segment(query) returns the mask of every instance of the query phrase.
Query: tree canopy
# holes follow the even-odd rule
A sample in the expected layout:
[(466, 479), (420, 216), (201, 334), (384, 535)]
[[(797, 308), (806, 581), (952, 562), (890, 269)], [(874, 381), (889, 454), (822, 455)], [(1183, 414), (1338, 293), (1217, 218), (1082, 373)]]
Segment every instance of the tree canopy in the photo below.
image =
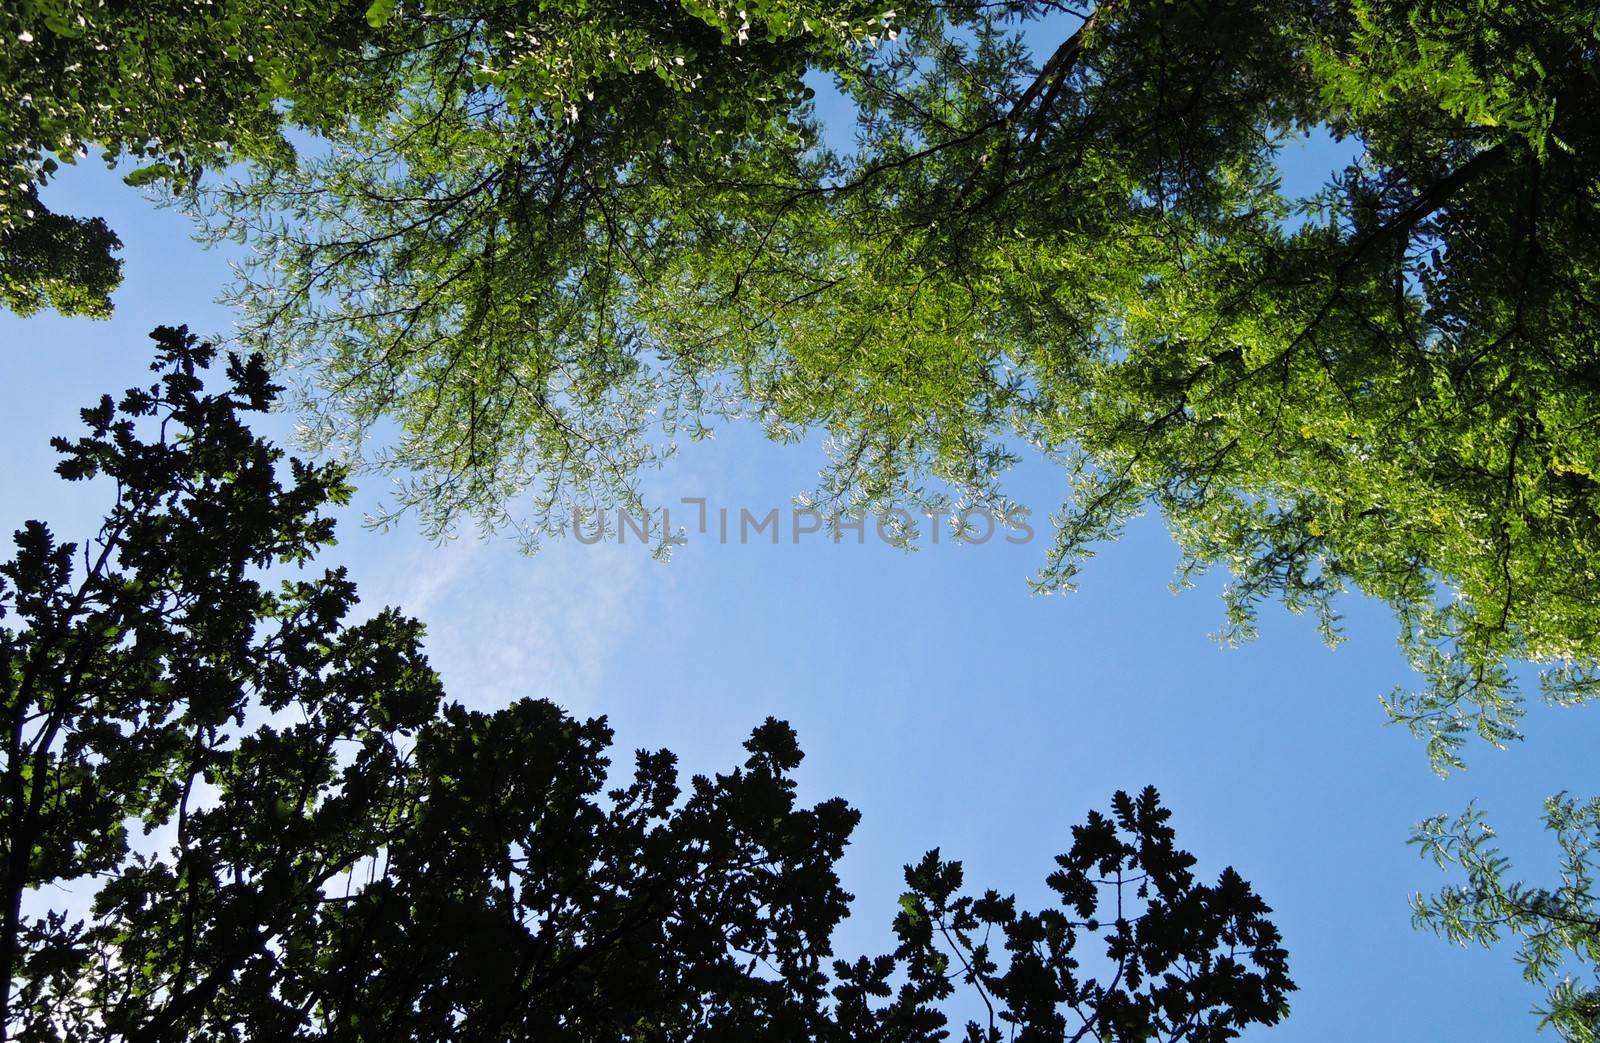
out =
[[(668, 133), (688, 142), (705, 133), (715, 149), (748, 136), (800, 100), (803, 70), (872, 31), (871, 15), (859, 4), (785, 3), (722, 7), (696, 2), (664, 5), (617, 3), (532, 7), (446, 3), (396, 6), (395, 0), (313, 3), (302, 0), (139, 0), (111, 5), (75, 0), (21, 0), (0, 14), (0, 301), (23, 314), (46, 307), (104, 317), (121, 269), (110, 253), (120, 245), (101, 221), (50, 214), (37, 193), (59, 170), (99, 148), (107, 162), (139, 160), (129, 183), (191, 189), (208, 169), (251, 160), (263, 169), (294, 169), (296, 136), (342, 136), (405, 115), (421, 84), (433, 84), (464, 105), (454, 120), (564, 124), (581, 108), (595, 112), (594, 83), (607, 77), (622, 89), (601, 103), (623, 109), (613, 126), (628, 131), (596, 155), (614, 165), (634, 163)], [(436, 146), (445, 143), (443, 122), (427, 131)]]
[[(1338, 592), (1353, 587), (1391, 604), (1424, 689), (1394, 694), (1390, 711), (1425, 736), (1437, 767), (1459, 766), (1464, 735), (1509, 740), (1523, 708), (1508, 663), (1541, 662), (1547, 696), (1570, 703), (1593, 693), (1597, 627), (1596, 260), (1596, 10), (1579, 2), (1112, 2), (1082, 12), (1050, 0), (944, 5), (682, 4), (512, 5), (377, 2), (364, 6), (200, 5), (206, 8), (26, 6), (9, 16), (11, 196), (30, 208), (53, 163), (88, 142), (154, 160), (134, 177), (190, 190), (203, 164), (250, 159), (244, 178), (192, 200), (216, 235), (247, 239), (258, 259), (239, 288), (248, 344), (297, 367), (312, 443), (403, 478), (398, 502), (440, 531), (470, 516), (538, 538), (599, 507), (640, 507), (637, 475), (718, 419), (755, 418), (780, 440), (824, 430), (834, 450), (820, 498), (841, 509), (1005, 501), (1001, 474), (1025, 444), (1062, 460), (1074, 483), (1038, 587), (1070, 589), (1085, 555), (1151, 504), (1163, 512), (1183, 550), (1182, 572), (1228, 567), (1227, 636), (1245, 639), (1264, 598), (1317, 614), (1333, 640)], [(102, 308), (115, 272), (103, 224), (51, 216), (17, 225), (3, 259), (11, 305)], [(1307, 199), (1284, 194), (1277, 163), (1285, 144), (1314, 129), (1354, 144), (1361, 156)], [(828, 77), (857, 114), (853, 148), (817, 124), (813, 85)]]
[[(480, 4), (467, 0), (372, 0), (354, 4), (27, 0), (0, 14), (0, 298), (9, 308), (105, 314), (119, 274), (115, 233), (95, 218), (50, 214), (38, 190), (91, 145), (144, 163), (130, 180), (168, 188), (218, 237), (248, 242), (254, 259), (237, 288), (245, 345), (292, 369), (312, 445), (402, 479), (397, 501), (437, 533), (470, 518), (538, 540), (597, 507), (641, 508), (638, 475), (719, 421), (752, 420), (782, 441), (825, 432), (831, 452), (816, 498), (838, 511), (1006, 504), (1005, 468), (1026, 450), (1057, 459), (1072, 481), (1037, 588), (1070, 590), (1094, 547), (1153, 506), (1181, 545), (1180, 578), (1226, 568), (1226, 638), (1248, 639), (1260, 605), (1276, 598), (1338, 638), (1338, 595), (1355, 589), (1389, 604), (1422, 687), (1390, 695), (1389, 714), (1422, 736), (1439, 771), (1463, 765), (1465, 738), (1514, 739), (1524, 707), (1515, 665), (1536, 662), (1548, 701), (1578, 704), (1600, 692), (1600, 337), (1600, 8), (1571, 0), (1113, 0), (1083, 8), (1053, 0), (828, 5), (804, 0)], [(1356, 156), (1307, 196), (1284, 190), (1284, 151), (1308, 133), (1332, 137)], [(851, 127), (818, 122), (819, 86), (854, 111)], [(1487, 919), (1501, 897), (1480, 875)], [(242, 160), (235, 177), (201, 177)]]
[[(323, 508), (348, 493), (337, 468), (292, 460), (248, 430), (244, 414), (267, 409), (277, 393), (260, 357), (229, 357), (226, 390), (207, 394), (202, 378), (216, 351), (179, 328), (156, 330), (158, 381), (84, 409), (85, 436), (54, 441), (67, 480), (104, 479), (116, 498), (97, 536), (80, 549), (32, 521), (16, 534), (17, 554), (0, 568), (0, 673), (7, 740), (0, 758), (1, 1038), (23, 1041), (216, 1039), (597, 1040), (938, 1040), (948, 1037), (946, 1002), (961, 988), (987, 1013), (963, 1030), (967, 1040), (1229, 1040), (1247, 1025), (1277, 1023), (1293, 985), (1269, 908), (1231, 867), (1209, 885), (1197, 879), (1154, 789), (1113, 796), (1110, 815), (1091, 813), (1046, 881), (1058, 904), (1033, 913), (995, 891), (965, 893), (961, 866), (933, 850), (907, 870), (890, 954), (835, 961), (830, 939), (851, 903), (834, 869), (860, 816), (840, 798), (800, 805), (793, 774), (803, 758), (793, 730), (772, 718), (753, 730), (742, 767), (681, 782), (670, 751), (638, 751), (630, 779), (608, 771), (609, 727), (532, 698), (486, 713), (447, 703), (421, 649), (422, 625), (391, 608), (354, 621), (355, 587), (342, 570), (308, 572), (333, 530)], [(73, 910), (40, 888), (77, 882), (93, 888), (92, 908)]]
[[(302, 367), (314, 440), (406, 477), (399, 499), (440, 530), (468, 515), (548, 534), (585, 509), (635, 503), (638, 472), (720, 417), (756, 418), (781, 440), (825, 430), (835, 448), (820, 499), (842, 510), (1005, 500), (1001, 472), (1026, 442), (1063, 461), (1074, 481), (1039, 587), (1069, 589), (1091, 548), (1152, 503), (1165, 514), (1184, 552), (1183, 571), (1230, 568), (1227, 636), (1247, 638), (1263, 598), (1316, 613), (1333, 639), (1338, 592), (1353, 587), (1393, 605), (1425, 689), (1393, 697), (1390, 710), (1425, 735), (1437, 766), (1459, 765), (1463, 735), (1508, 740), (1521, 710), (1507, 662), (1541, 661), (1549, 696), (1571, 702), (1593, 691), (1597, 592), (1595, 296), (1595, 13), (1589, 5), (1264, 4), (1110, 3), (1074, 22), (1046, 3), (878, 11), (879, 30), (831, 48), (718, 39), (682, 67), (708, 80), (677, 85), (631, 66), (592, 66), (558, 90), (524, 59), (544, 12), (519, 31), (468, 16), (417, 25), (432, 45), (392, 54), (400, 101), (382, 116), (331, 135), (322, 151), (210, 195), (215, 231), (252, 240), (260, 260), (240, 290), (251, 341)], [(1362, 156), (1309, 199), (1285, 196), (1276, 162), (1286, 143), (1316, 127), (1360, 145)], [(829, 147), (807, 105), (806, 70), (831, 77), (859, 114), (855, 148)], [(1054, 12), (1060, 44), (1034, 54), (1019, 23)], [(383, 418), (398, 422), (400, 438), (372, 444), (367, 436)], [(756, 71), (748, 63), (775, 49), (789, 60)]]
[(45, 308), (103, 318), (110, 313), (110, 294), (120, 282), (119, 240), (101, 218), (52, 214), (38, 194), (61, 170), (99, 148), (109, 164), (132, 157), (142, 163), (129, 182), (192, 186), (207, 167), (247, 158), (288, 162), (292, 154), (282, 139), (284, 96), (295, 92), (294, 123), (303, 127), (332, 126), (360, 107), (341, 77), (320, 75), (319, 69), (337, 69), (359, 57), (366, 25), (359, 10), (347, 4), (315, 4), (295, 0), (261, 3), (140, 2), (110, 5), (79, 0), (19, 0), (0, 12), (0, 302), (23, 315)]

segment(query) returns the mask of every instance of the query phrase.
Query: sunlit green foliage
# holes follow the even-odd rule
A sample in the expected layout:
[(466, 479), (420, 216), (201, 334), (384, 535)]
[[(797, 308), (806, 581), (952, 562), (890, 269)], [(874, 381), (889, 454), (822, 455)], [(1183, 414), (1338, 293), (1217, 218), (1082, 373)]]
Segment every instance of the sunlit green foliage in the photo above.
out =
[[(1086, 19), (1055, 15), (1057, 46), (1032, 53), (1018, 27), (1051, 5), (856, 11), (847, 22), (780, 21), (775, 44), (760, 20), (605, 44), (543, 10), (512, 27), (465, 17), (414, 24), (429, 48), (393, 53), (406, 86), (389, 114), (343, 130), (293, 170), (269, 168), (210, 197), (214, 231), (253, 241), (260, 259), (239, 291), (254, 342), (303, 367), (312, 441), (403, 477), (398, 501), (439, 531), (470, 515), (535, 541), (589, 508), (637, 504), (637, 474), (721, 417), (755, 418), (780, 440), (825, 430), (834, 452), (819, 497), (849, 509), (957, 500), (1004, 505), (1003, 469), (1027, 443), (1063, 461), (1074, 484), (1038, 587), (1069, 590), (1091, 548), (1151, 504), (1163, 512), (1184, 551), (1183, 577), (1216, 565), (1231, 570), (1225, 637), (1247, 639), (1264, 599), (1314, 613), (1336, 640), (1338, 593), (1353, 587), (1390, 603), (1424, 688), (1391, 696), (1390, 712), (1426, 738), (1436, 767), (1459, 766), (1465, 735), (1508, 741), (1523, 710), (1507, 664), (1539, 661), (1551, 699), (1586, 699), (1600, 631), (1597, 283), (1596, 13), (1580, 5), (1227, 3), (1110, 3)], [(1276, 173), (1282, 147), (1320, 126), (1362, 147), (1362, 157), (1310, 199), (1285, 198)], [(860, 114), (854, 149), (826, 148), (809, 114), (805, 70), (830, 73)], [(368, 441), (382, 419), (399, 423), (397, 439)]]
[[(1025, 442), (1063, 460), (1074, 485), (1038, 587), (1068, 590), (1091, 547), (1153, 503), (1183, 546), (1185, 575), (1219, 564), (1232, 572), (1225, 637), (1248, 638), (1264, 598), (1313, 612), (1336, 638), (1336, 594), (1353, 587), (1391, 603), (1425, 687), (1391, 696), (1390, 712), (1425, 737), (1437, 767), (1459, 766), (1466, 733), (1506, 742), (1523, 711), (1507, 663), (1539, 661), (1551, 699), (1587, 698), (1599, 632), (1597, 460), (1595, 10), (1576, 3), (1113, 3), (1074, 19), (1047, 3), (972, 7), (682, 3), (644, 17), (630, 4), (480, 8), (468, 3), (108, 8), (27, 3), (4, 16), (6, 195), (0, 286), (10, 307), (105, 314), (118, 271), (109, 229), (45, 211), (35, 188), (90, 144), (148, 161), (135, 178), (187, 190), (205, 165), (254, 159), (246, 181), (208, 196), (213, 232), (251, 241), (258, 260), (239, 290), (251, 342), (301, 366), (311, 442), (402, 477), (398, 501), (438, 532), (471, 515), (536, 542), (585, 510), (638, 503), (637, 475), (720, 418), (755, 418), (781, 440), (826, 430), (834, 453), (820, 497), (852, 509), (958, 500), (1004, 504), (1003, 471)], [(1320, 126), (1361, 145), (1362, 157), (1309, 200), (1284, 198), (1275, 167), (1285, 141)], [(806, 75), (831, 75), (860, 114), (854, 149), (823, 147)], [(1058, 26), (1059, 45), (1033, 54), (1019, 27), (1045, 14)], [(298, 157), (283, 135), (295, 126), (318, 134)], [(388, 419), (399, 436), (369, 438)]]
[(1496, 848), (1496, 834), (1475, 808), (1453, 820), (1442, 816), (1423, 823), (1413, 841), (1443, 868), (1459, 868), (1466, 880), (1430, 896), (1413, 897), (1416, 923), (1456, 943), (1490, 946), (1506, 936), (1518, 938), (1519, 958), (1526, 980), (1550, 989), (1541, 1024), (1571, 1043), (1593, 1043), (1600, 1035), (1600, 982), (1593, 977), (1600, 962), (1600, 903), (1595, 890), (1600, 871), (1600, 797), (1582, 801), (1560, 793), (1545, 802), (1545, 823), (1562, 850), (1557, 884), (1545, 888), (1509, 879), (1510, 861)]
[[(778, 439), (826, 430), (835, 450), (820, 496), (849, 509), (942, 500), (1004, 502), (1003, 471), (1024, 442), (1063, 460), (1074, 484), (1038, 586), (1067, 590), (1092, 546), (1152, 503), (1168, 517), (1190, 574), (1218, 564), (1232, 571), (1226, 637), (1247, 639), (1263, 598), (1314, 612), (1336, 637), (1335, 595), (1352, 586), (1392, 604), (1424, 689), (1390, 697), (1390, 712), (1425, 737), (1437, 767), (1459, 766), (1464, 734), (1506, 742), (1523, 710), (1507, 663), (1537, 660), (1555, 701), (1587, 698), (1599, 631), (1597, 453), (1595, 11), (1578, 4), (1112, 3), (1059, 29), (1060, 45), (1034, 56), (1018, 28), (1050, 5), (991, 8), (683, 4), (642, 20), (629, 4), (479, 9), (466, 2), (279, 10), (207, 5), (207, 13), (21, 8), (6, 44), (12, 225), (0, 247), (8, 303), (104, 314), (117, 271), (104, 226), (44, 213), (33, 188), (88, 143), (152, 160), (140, 177), (186, 188), (204, 163), (256, 159), (248, 180), (210, 195), (214, 232), (250, 240), (260, 260), (239, 290), (251, 342), (302, 366), (311, 441), (404, 478), (398, 501), (440, 531), (469, 515), (536, 540), (589, 509), (638, 504), (637, 475), (721, 417), (755, 417)], [(1362, 145), (1362, 158), (1305, 201), (1283, 197), (1275, 168), (1283, 143), (1319, 125)], [(823, 147), (806, 74), (830, 74), (860, 113), (854, 150)], [(281, 135), (289, 125), (322, 135), (298, 158)], [(368, 438), (392, 418), (398, 437)]]
[[(810, 180), (814, 131), (799, 115), (812, 92), (802, 79), (809, 67), (841, 64), (893, 20), (864, 4), (803, 3), (665, 7), (645, 19), (628, 3), (593, 5), (580, 17), (559, 5), (481, 11), (469, 4), (437, 3), (391, 16), (415, 34), (385, 51), (399, 83), (393, 108), (347, 128), (291, 169), (263, 168), (251, 186), (219, 194), (229, 233), (257, 244), (259, 261), (241, 292), (253, 321), (249, 343), (317, 366), (304, 400), (318, 444), (350, 450), (370, 448), (374, 463), (418, 478), (403, 496), (441, 528), (468, 510), (502, 522), (533, 513), (537, 529), (579, 507), (629, 503), (634, 475), (657, 456), (648, 436), (693, 414), (693, 404), (678, 401), (680, 371), (652, 366), (653, 340), (636, 306), (640, 290), (660, 284), (669, 260), (697, 243), (730, 197), (708, 194), (707, 182), (761, 178), (788, 167)], [(402, 434), (393, 443), (365, 447), (366, 432), (387, 417), (398, 421)]]
[(373, 104), (386, 108), (394, 96), (377, 61), (367, 66), (359, 84), (344, 74), (374, 32), (364, 19), (364, 7), (346, 2), (314, 3), (307, 0), (143, 0), (109, 4), (99, 0), (18, 0), (0, 8), (0, 278), (5, 279), (2, 302), (23, 314), (45, 306), (71, 314), (107, 315), (121, 266), (110, 255), (121, 244), (97, 220), (49, 215), (37, 194), (60, 170), (99, 149), (108, 163), (131, 159), (140, 164), (127, 179), (136, 184), (192, 185), (206, 168), (242, 158), (289, 162), (293, 156), (282, 136), (286, 109), (292, 125), (309, 128), (333, 127)]
[(121, 262), (112, 255), (122, 244), (101, 218), (77, 218), (53, 213), (35, 196), (29, 196), (18, 222), (0, 231), (0, 304), (24, 317), (47, 307), (66, 315), (109, 316), (111, 309), (110, 294), (121, 280)]
[[(251, 240), (261, 259), (240, 291), (255, 342), (305, 366), (312, 441), (404, 476), (399, 500), (439, 531), (468, 515), (539, 538), (588, 508), (637, 504), (636, 475), (719, 417), (756, 417), (779, 439), (825, 429), (836, 452), (820, 494), (852, 509), (943, 498), (1003, 502), (1001, 475), (1023, 441), (1064, 459), (1075, 484), (1039, 587), (1070, 588), (1085, 553), (1152, 502), (1168, 516), (1191, 573), (1219, 563), (1233, 571), (1226, 636), (1247, 638), (1264, 597), (1315, 612), (1335, 636), (1334, 595), (1352, 586), (1390, 602), (1426, 688), (1390, 699), (1391, 712), (1426, 737), (1437, 766), (1458, 765), (1465, 732), (1505, 742), (1522, 711), (1506, 663), (1540, 660), (1553, 699), (1585, 698), (1596, 642), (1595, 309), (1594, 11), (1573, 5), (1109, 3), (1036, 58), (1017, 28), (1049, 5), (964, 9), (687, 4), (642, 21), (630, 6), (479, 9), (460, 2), (297, 10), (212, 7), (198, 20), (169, 12), (22, 8), (8, 43), (12, 195), (36, 212), (4, 239), (6, 300), (22, 312), (48, 305), (103, 315), (116, 272), (104, 226), (44, 213), (33, 187), (88, 143), (152, 160), (139, 177), (185, 188), (205, 163), (257, 159), (251, 180), (213, 195), (217, 232)], [(1308, 201), (1282, 198), (1274, 164), (1286, 139), (1320, 124), (1361, 143), (1365, 156)], [(808, 72), (832, 75), (861, 115), (854, 151), (825, 149), (809, 113)], [(322, 142), (298, 159), (281, 136), (286, 124), (319, 131)], [(394, 418), (400, 437), (370, 444), (369, 431)]]

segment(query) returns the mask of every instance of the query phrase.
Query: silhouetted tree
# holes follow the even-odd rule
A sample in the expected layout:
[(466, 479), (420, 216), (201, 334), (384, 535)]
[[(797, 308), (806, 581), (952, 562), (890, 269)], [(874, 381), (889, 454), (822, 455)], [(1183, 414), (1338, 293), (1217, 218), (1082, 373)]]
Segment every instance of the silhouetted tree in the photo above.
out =
[[(87, 435), (57, 441), (62, 476), (114, 487), (116, 500), (97, 536), (79, 551), (33, 521), (17, 534), (18, 554), (0, 569), (0, 679), (4, 685), (0, 1000), (7, 1039), (804, 1040), (934, 1041), (948, 1032), (938, 1004), (968, 986), (988, 1010), (965, 1030), (968, 1040), (1224, 1040), (1248, 1024), (1278, 1022), (1292, 985), (1268, 908), (1230, 868), (1212, 886), (1197, 882), (1154, 791), (1114, 796), (1111, 817), (1092, 814), (1048, 880), (1060, 905), (1034, 913), (995, 893), (961, 894), (961, 866), (932, 852), (907, 872), (892, 954), (834, 963), (829, 939), (851, 901), (833, 870), (859, 817), (840, 799), (799, 806), (792, 776), (802, 756), (791, 728), (771, 718), (753, 731), (742, 767), (680, 783), (670, 752), (639, 752), (631, 779), (608, 779), (606, 722), (573, 720), (551, 703), (526, 699), (489, 713), (447, 704), (421, 650), (422, 625), (391, 610), (352, 622), (356, 590), (343, 571), (302, 572), (334, 530), (321, 508), (349, 494), (337, 469), (290, 460), (249, 430), (241, 414), (266, 409), (277, 393), (260, 358), (229, 358), (227, 390), (208, 395), (200, 378), (215, 352), (180, 328), (156, 330), (158, 382), (84, 410)], [(57, 884), (91, 889), (93, 907), (80, 919), (59, 906)]]

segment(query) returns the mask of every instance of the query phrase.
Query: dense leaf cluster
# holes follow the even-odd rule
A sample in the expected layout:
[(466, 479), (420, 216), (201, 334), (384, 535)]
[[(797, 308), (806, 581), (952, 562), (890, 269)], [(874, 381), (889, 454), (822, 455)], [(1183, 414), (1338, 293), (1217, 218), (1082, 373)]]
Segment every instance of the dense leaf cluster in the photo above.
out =
[[(1182, 546), (1184, 576), (1218, 565), (1231, 571), (1226, 637), (1246, 639), (1264, 599), (1314, 613), (1334, 641), (1339, 593), (1354, 588), (1391, 604), (1423, 689), (1390, 698), (1391, 713), (1426, 738), (1436, 767), (1460, 766), (1465, 735), (1508, 741), (1523, 710), (1508, 663), (1538, 661), (1551, 699), (1580, 702), (1592, 691), (1600, 594), (1596, 359), (1596, 16), (1588, 5), (1228, 3), (1109, 3), (1074, 21), (1047, 4), (896, 9), (819, 39), (712, 39), (682, 67), (705, 79), (665, 85), (657, 73), (577, 59), (560, 90), (494, 21), (418, 22), (430, 46), (387, 53), (407, 84), (389, 115), (331, 135), (324, 153), (291, 169), (271, 167), (210, 197), (214, 231), (253, 241), (259, 261), (238, 292), (255, 343), (302, 367), (313, 440), (404, 476), (400, 502), (439, 530), (470, 514), (536, 539), (594, 508), (638, 504), (636, 475), (721, 417), (755, 418), (780, 440), (826, 431), (833, 454), (818, 497), (845, 510), (1006, 502), (1001, 475), (1025, 443), (1061, 460), (1074, 485), (1038, 587), (1069, 590), (1092, 547), (1153, 504)], [(1308, 199), (1285, 196), (1278, 171), (1283, 148), (1315, 127), (1360, 147), (1361, 156)], [(805, 70), (831, 75), (858, 115), (855, 148), (826, 147), (809, 109)], [(554, 33), (542, 59), (592, 53)], [(386, 417), (401, 425), (398, 440), (372, 445), (368, 434)]]
[(367, 65), (359, 85), (343, 77), (370, 33), (360, 7), (347, 2), (158, 0), (114, 4), (98, 0), (19, 0), (0, 11), (0, 303), (25, 314), (43, 307), (100, 318), (110, 313), (109, 295), (120, 281), (120, 262), (110, 256), (121, 244), (99, 219), (51, 214), (38, 193), (66, 165), (101, 149), (108, 164), (130, 157), (144, 163), (129, 178), (130, 183), (192, 185), (205, 169), (239, 159), (293, 162), (283, 136), (285, 100), (293, 98), (292, 123), (304, 128), (334, 127), (365, 106), (360, 92), (375, 89), (389, 99), (380, 61)]
[[(1190, 572), (1221, 564), (1232, 572), (1226, 635), (1247, 638), (1264, 598), (1316, 613), (1333, 640), (1338, 593), (1352, 587), (1392, 604), (1425, 688), (1391, 698), (1391, 713), (1426, 737), (1437, 767), (1460, 766), (1463, 735), (1512, 739), (1522, 709), (1507, 663), (1539, 661), (1549, 697), (1579, 702), (1593, 689), (1600, 524), (1595, 358), (1597, 158), (1593, 93), (1600, 25), (1591, 6), (1567, 2), (1111, 2), (1074, 18), (1053, 3), (885, 8), (859, 3), (512, 5), (430, 2), (308, 9), (208, 4), (201, 19), (165, 6), (25, 8), (7, 16), (13, 209), (37, 217), (6, 226), (0, 266), (11, 305), (103, 311), (116, 271), (104, 226), (43, 213), (34, 188), (85, 142), (157, 160), (140, 177), (189, 187), (201, 164), (252, 158), (252, 175), (205, 197), (214, 232), (251, 241), (259, 261), (239, 289), (252, 345), (301, 366), (311, 440), (402, 476), (400, 503), (440, 530), (469, 515), (536, 539), (597, 508), (638, 507), (637, 474), (720, 417), (755, 417), (778, 439), (826, 430), (835, 453), (820, 494), (846, 508), (1005, 500), (1000, 476), (1023, 441), (1063, 460), (1075, 487), (1038, 585), (1066, 590), (1094, 545), (1153, 503), (1167, 516)], [(1308, 199), (1285, 197), (1276, 168), (1284, 143), (1318, 126), (1361, 147), (1361, 157)], [(826, 148), (812, 115), (810, 76), (830, 76), (859, 115), (855, 148)], [(320, 137), (298, 157), (282, 135), (295, 126)], [(384, 444), (368, 437), (386, 419), (400, 434)]]

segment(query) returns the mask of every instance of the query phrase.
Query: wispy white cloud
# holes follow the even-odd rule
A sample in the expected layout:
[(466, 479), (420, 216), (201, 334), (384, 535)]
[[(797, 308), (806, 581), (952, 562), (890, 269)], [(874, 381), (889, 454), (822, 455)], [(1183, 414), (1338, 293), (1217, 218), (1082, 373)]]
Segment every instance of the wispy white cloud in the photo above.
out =
[(671, 579), (668, 571), (651, 562), (639, 546), (586, 546), (573, 541), (551, 541), (534, 557), (520, 554), (509, 539), (459, 539), (437, 546), (391, 534), (381, 540), (360, 540), (363, 561), (351, 561), (351, 570), (370, 609), (393, 604), (428, 624), (427, 650), (452, 699), (476, 708), (491, 708), (525, 696), (549, 698), (578, 714), (601, 711), (608, 672)]

